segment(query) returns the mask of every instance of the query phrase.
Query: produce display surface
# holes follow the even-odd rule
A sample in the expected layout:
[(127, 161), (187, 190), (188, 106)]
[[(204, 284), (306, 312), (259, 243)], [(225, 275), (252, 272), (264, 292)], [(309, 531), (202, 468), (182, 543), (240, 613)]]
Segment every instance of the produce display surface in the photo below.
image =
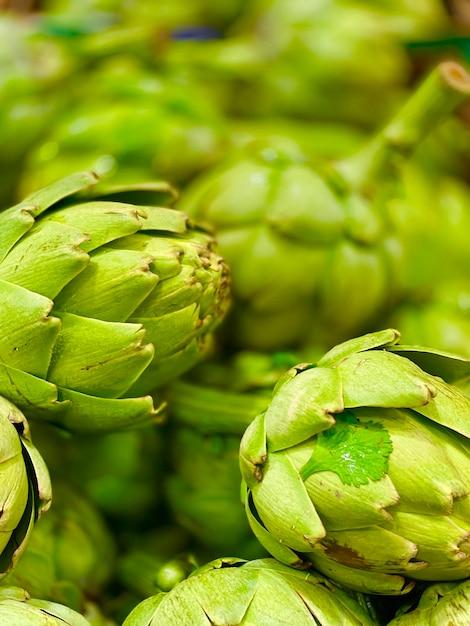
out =
[(466, 626), (470, 625), (470, 22), (466, 0), (230, 0), (220, 3), (201, 0), (6, 0), (0, 12), (0, 626)]

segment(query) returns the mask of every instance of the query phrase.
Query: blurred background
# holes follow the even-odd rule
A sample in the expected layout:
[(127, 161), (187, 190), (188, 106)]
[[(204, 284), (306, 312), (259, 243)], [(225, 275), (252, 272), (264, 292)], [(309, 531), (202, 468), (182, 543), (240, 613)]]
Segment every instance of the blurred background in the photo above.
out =
[[(345, 314), (334, 298), (323, 314), (328, 322), (338, 314), (337, 334), (328, 335), (329, 324), (289, 316), (286, 328), (263, 315), (245, 318), (243, 280), (255, 271), (248, 261), (240, 270), (223, 227), (230, 211), (256, 209), (265, 174), (270, 177), (263, 203), (281, 203), (282, 177), (292, 163), (304, 163), (320, 172), (358, 152), (391, 119), (439, 62), (452, 59), (467, 68), (470, 63), (470, 3), (465, 0), (171, 0), (0, 0), (0, 210), (16, 203), (35, 190), (75, 171), (93, 169), (110, 185), (165, 180), (174, 187), (184, 209), (191, 213), (191, 201), (203, 190), (213, 215), (222, 218), (214, 228), (234, 272), (235, 305), (232, 319), (221, 329), (218, 360), (196, 370), (169, 390), (171, 421), (163, 446), (161, 433), (154, 430), (117, 433), (106, 437), (73, 439), (33, 426), (34, 439), (52, 472), (86, 493), (110, 527), (123, 557), (117, 582), (108, 551), (109, 571), (86, 592), (93, 601), (99, 599), (106, 583), (106, 611), (118, 620), (138, 601), (156, 589), (145, 577), (147, 565), (153, 571), (165, 560), (190, 549), (202, 562), (221, 556), (255, 557), (264, 554), (251, 536), (239, 498), (238, 445), (244, 428), (260, 409), (279, 374), (305, 357), (310, 361), (330, 346), (355, 334), (393, 325), (402, 332), (404, 343), (418, 343), (470, 357), (470, 290), (468, 233), (470, 226), (470, 102), (464, 102), (427, 134), (393, 180), (393, 191), (386, 202), (408, 254), (397, 292), (385, 269), (369, 304), (365, 290), (356, 285), (358, 311), (369, 305), (373, 314), (353, 325), (341, 325)], [(362, 204), (345, 229), (361, 245), (374, 246), (377, 201), (371, 211)], [(221, 426), (236, 414), (223, 415), (205, 431), (199, 420), (225, 403), (229, 389), (234, 407), (244, 396), (251, 411), (240, 405), (241, 422), (230, 431)], [(362, 271), (359, 264), (356, 275), (334, 276), (326, 285), (344, 301), (344, 282), (354, 282)], [(286, 285), (305, 285), (305, 277), (283, 263)], [(367, 199), (377, 196), (375, 184), (360, 190)], [(192, 570), (192, 560), (179, 563), (184, 574)], [(387, 238), (383, 248), (388, 254), (394, 242)], [(237, 350), (265, 351), (254, 356)], [(95, 540), (105, 550), (106, 540)]]

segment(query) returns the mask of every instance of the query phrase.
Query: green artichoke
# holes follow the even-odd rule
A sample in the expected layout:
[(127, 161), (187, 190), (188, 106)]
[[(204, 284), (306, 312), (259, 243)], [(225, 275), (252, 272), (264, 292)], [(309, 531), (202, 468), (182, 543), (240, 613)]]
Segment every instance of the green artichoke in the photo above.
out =
[(89, 600), (98, 600), (114, 574), (116, 548), (113, 536), (99, 512), (88, 499), (62, 481), (55, 479), (53, 504), (48, 514), (42, 517), (33, 529), (27, 547), (15, 567), (1, 583), (5, 586), (23, 587), (32, 597), (61, 603), (81, 613)]
[(41, 456), (31, 441), (29, 426), (24, 416), (17, 407), (4, 398), (0, 397), (0, 427), (1, 431), (0, 442), (1, 447), (0, 460), (1, 511), (0, 522), (0, 577), (11, 570), (25, 550), (34, 525), (42, 514), (51, 506), (51, 485), (48, 470)]
[(450, 581), (470, 577), (470, 487), (469, 422), (470, 400), (461, 393), (455, 383), (469, 378), (470, 361), (456, 356), (423, 348), (397, 345), (399, 332), (389, 329), (351, 340), (335, 347), (315, 364), (300, 365), (289, 370), (276, 387), (269, 407), (253, 421), (243, 436), (240, 451), (240, 466), (246, 486), (246, 510), (251, 527), (264, 547), (282, 562), (300, 568), (312, 566), (342, 585), (360, 591), (392, 595), (404, 594), (413, 587), (414, 581)]
[(228, 304), (229, 271), (222, 258), (213, 250), (214, 242), (210, 234), (192, 224), (184, 214), (173, 209), (129, 204), (129, 194), (148, 202), (148, 193), (159, 189), (168, 190), (166, 185), (154, 185), (149, 189), (133, 189), (113, 194), (91, 190), (97, 179), (92, 172), (71, 174), (28, 197), (22, 202), (0, 214), (2, 237), (0, 248), (0, 292), (3, 304), (0, 316), (1, 335), (6, 338), (1, 347), (0, 392), (24, 410), (27, 416), (47, 419), (67, 429), (79, 431), (106, 431), (137, 425), (155, 418), (159, 410), (147, 394), (187, 370), (211, 349), (211, 332), (225, 315)]
[(421, 594), (417, 607), (405, 611), (400, 610), (399, 615), (390, 621), (387, 626), (467, 626), (470, 619), (470, 579), (462, 582), (454, 582), (440, 583), (429, 585)]
[(40, 599), (31, 598), (26, 591), (18, 587), (0, 587), (0, 623), (9, 626), (91, 626), (90, 622), (82, 615), (70, 608), (61, 604)]
[(198, 178), (185, 191), (178, 207), (201, 222), (214, 226), (220, 249), (232, 271), (234, 303), (226, 334), (227, 342), (239, 348), (275, 350), (307, 343), (318, 344), (325, 350), (339, 342), (376, 327), (376, 319), (396, 301), (408, 284), (409, 263), (426, 244), (419, 241), (432, 209), (408, 202), (414, 193), (403, 187), (402, 175), (403, 162), (419, 141), (460, 102), (470, 94), (470, 78), (462, 66), (449, 62), (438, 66), (415, 92), (394, 119), (362, 149), (337, 163), (316, 163), (289, 142), (247, 147), (242, 159), (237, 155)]
[(313, 573), (298, 572), (271, 559), (245, 561), (235, 558), (227, 558), (214, 561), (199, 569), (167, 593), (160, 593), (145, 600), (136, 607), (125, 620), (123, 626), (170, 626), (184, 624), (199, 626), (214, 624), (237, 624), (275, 626), (282, 624), (329, 626), (336, 624), (347, 626), (373, 626), (374, 622), (366, 611), (356, 600), (324, 578)]
[(77, 88), (70, 90), (68, 108), (49, 125), (48, 133), (29, 155), (21, 177), (18, 193), (23, 196), (54, 181), (70, 172), (91, 169), (108, 181), (116, 181), (120, 184), (161, 177), (180, 185), (221, 158), (226, 141), (225, 123), (203, 88), (184, 77), (172, 77), (147, 68), (132, 55), (111, 55), (86, 72), (86, 81), (77, 81)]

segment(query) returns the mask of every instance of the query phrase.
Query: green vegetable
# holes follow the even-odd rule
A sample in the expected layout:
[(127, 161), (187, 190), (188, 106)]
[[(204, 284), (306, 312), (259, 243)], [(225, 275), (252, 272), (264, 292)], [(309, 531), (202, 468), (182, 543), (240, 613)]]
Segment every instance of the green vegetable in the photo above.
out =
[(408, 274), (415, 271), (415, 261), (423, 258), (418, 251), (428, 247), (429, 239), (421, 240), (434, 209), (414, 203), (413, 179), (407, 187), (402, 180), (403, 164), (418, 142), (470, 94), (470, 78), (462, 66), (449, 62), (436, 67), (398, 113), (366, 146), (350, 156), (334, 163), (313, 162), (289, 139), (247, 146), (241, 158), (238, 154), (195, 180), (184, 193), (178, 206), (199, 221), (214, 226), (220, 249), (232, 270), (234, 303), (226, 328), (225, 340), (231, 347), (276, 350), (307, 344), (319, 346), (323, 351), (343, 340), (377, 326), (377, 319), (398, 300), (411, 281)]
[(48, 470), (41, 456), (31, 440), (29, 426), (24, 416), (17, 407), (4, 398), (0, 397), (0, 577), (13, 568), (23, 553), (28, 543), (29, 537), (35, 523), (50, 506), (52, 494)]
[(398, 331), (390, 329), (350, 340), (333, 348), (315, 364), (303, 364), (289, 370), (276, 386), (269, 407), (247, 427), (240, 446), (240, 465), (246, 489), (246, 510), (251, 527), (261, 543), (272, 555), (288, 565), (302, 568), (312, 566), (345, 587), (368, 593), (396, 595), (408, 592), (416, 581), (450, 581), (470, 577), (470, 552), (468, 539), (470, 531), (470, 456), (468, 452), (470, 400), (459, 391), (458, 385), (470, 376), (470, 360), (425, 348), (401, 346)]
[[(0, 332), (9, 339), (1, 346), (0, 391), (32, 417), (50, 420), (67, 429), (85, 432), (114, 430), (143, 423), (156, 418), (159, 412), (148, 393), (189, 369), (211, 349), (211, 332), (225, 315), (228, 304), (228, 269), (222, 258), (213, 250), (214, 240), (207, 232), (193, 225), (183, 213), (172, 209), (148, 205), (153, 194), (168, 193), (168, 185), (158, 184), (114, 191), (93, 189), (97, 179), (92, 172), (71, 175), (33, 194), (17, 205), (0, 214), (2, 237), (0, 248), (0, 293), (4, 304), (0, 313)], [(145, 206), (133, 203), (133, 197), (142, 200)]]
[(145, 600), (132, 611), (124, 622), (123, 626), (168, 626), (185, 623), (197, 626), (213, 624), (247, 624), (271, 626), (286, 624), (325, 626), (340, 624), (347, 626), (373, 626), (374, 622), (354, 598), (334, 586), (330, 581), (312, 572), (298, 572), (271, 559), (245, 561), (235, 558), (225, 558), (214, 561), (199, 569), (167, 593), (160, 593)]

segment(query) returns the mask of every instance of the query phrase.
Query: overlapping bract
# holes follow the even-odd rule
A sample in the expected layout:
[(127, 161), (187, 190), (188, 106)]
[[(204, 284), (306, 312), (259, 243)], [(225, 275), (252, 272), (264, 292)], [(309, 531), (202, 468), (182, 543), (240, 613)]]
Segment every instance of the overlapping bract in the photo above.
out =
[[(194, 365), (211, 347), (211, 331), (224, 316), (228, 305), (228, 269), (222, 258), (213, 250), (214, 242), (210, 234), (192, 225), (185, 214), (167, 207), (142, 206), (129, 202), (125, 190), (113, 195), (92, 191), (97, 179), (91, 171), (71, 175), (33, 194), (17, 205), (0, 214), (2, 237), (0, 248), (0, 291), (3, 306), (0, 315), (0, 328), (3, 338), (0, 357), (0, 391), (31, 416), (45, 418), (71, 430), (84, 431), (111, 430), (148, 421), (158, 414), (148, 393)], [(145, 198), (151, 189), (135, 191)], [(152, 189), (169, 191), (164, 184)]]
[(444, 353), (396, 345), (400, 335), (392, 329), (348, 341), (334, 348), (314, 365), (301, 365), (290, 370), (277, 386), (269, 408), (248, 427), (241, 444), (241, 470), (247, 486), (246, 508), (251, 527), (264, 547), (283, 562), (298, 567), (313, 565), (324, 574), (346, 586), (357, 590), (391, 595), (405, 593), (413, 586), (412, 580), (435, 581), (464, 579), (470, 575), (470, 455), (468, 451), (470, 402), (453, 383), (470, 375), (470, 361)]

